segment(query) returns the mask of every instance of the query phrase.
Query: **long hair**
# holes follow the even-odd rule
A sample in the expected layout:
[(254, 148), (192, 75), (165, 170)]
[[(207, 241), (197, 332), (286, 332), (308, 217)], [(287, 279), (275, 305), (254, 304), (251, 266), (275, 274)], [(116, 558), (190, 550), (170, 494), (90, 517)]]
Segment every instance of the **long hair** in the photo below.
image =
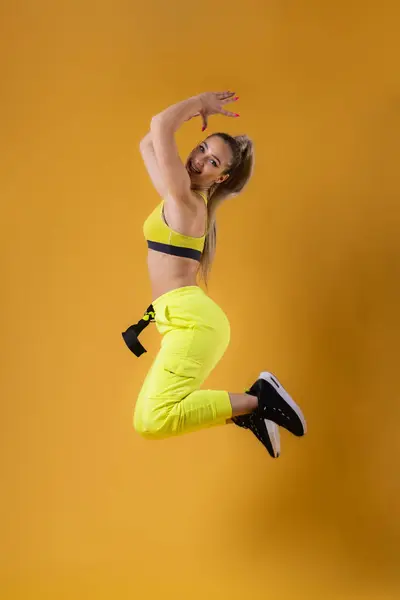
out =
[(208, 279), (216, 249), (217, 233), (216, 213), (217, 209), (225, 199), (238, 195), (243, 189), (250, 179), (253, 169), (254, 161), (253, 143), (250, 138), (244, 135), (233, 137), (225, 133), (215, 133), (208, 137), (218, 136), (222, 138), (231, 148), (233, 156), (232, 162), (224, 174), (229, 174), (228, 178), (220, 184), (215, 184), (208, 190), (207, 219), (207, 229), (204, 248), (200, 262), (200, 274), (207, 288)]

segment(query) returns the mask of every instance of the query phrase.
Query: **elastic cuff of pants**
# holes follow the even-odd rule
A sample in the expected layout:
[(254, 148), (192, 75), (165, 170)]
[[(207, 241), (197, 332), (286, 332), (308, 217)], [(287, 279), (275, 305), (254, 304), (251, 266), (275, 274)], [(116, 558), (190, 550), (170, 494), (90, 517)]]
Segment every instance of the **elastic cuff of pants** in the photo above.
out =
[(229, 393), (224, 391), (220, 391), (222, 392), (218, 392), (219, 396), (218, 401), (216, 404), (217, 412), (217, 420), (229, 419), (233, 418), (232, 417), (232, 405), (231, 405)]

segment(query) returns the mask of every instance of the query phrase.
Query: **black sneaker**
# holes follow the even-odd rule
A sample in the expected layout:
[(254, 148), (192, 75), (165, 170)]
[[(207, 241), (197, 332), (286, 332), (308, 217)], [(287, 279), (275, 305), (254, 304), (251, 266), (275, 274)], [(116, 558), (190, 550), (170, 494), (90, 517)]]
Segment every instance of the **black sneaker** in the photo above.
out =
[(268, 372), (262, 372), (257, 380), (247, 393), (258, 396), (259, 404), (256, 410), (259, 416), (271, 421), (284, 428), (296, 436), (303, 436), (307, 430), (306, 422), (301, 410), (289, 395), (274, 375)]
[(252, 413), (244, 415), (233, 417), (232, 420), (237, 426), (250, 430), (259, 440), (267, 450), (271, 457), (278, 458), (280, 454), (280, 439), (279, 428), (275, 423), (264, 418), (257, 413), (257, 411), (253, 411)]

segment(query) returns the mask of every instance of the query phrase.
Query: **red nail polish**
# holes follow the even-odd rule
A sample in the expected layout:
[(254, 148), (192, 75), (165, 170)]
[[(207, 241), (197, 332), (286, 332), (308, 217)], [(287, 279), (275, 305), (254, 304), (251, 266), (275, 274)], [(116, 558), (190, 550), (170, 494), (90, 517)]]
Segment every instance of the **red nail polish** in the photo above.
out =
[(202, 132), (204, 132), (206, 128), (204, 125), (202, 128)]
[(235, 117), (240, 117), (240, 115), (239, 114), (235, 114)]
[(237, 96), (234, 98), (234, 102), (235, 101), (239, 100), (239, 96)]

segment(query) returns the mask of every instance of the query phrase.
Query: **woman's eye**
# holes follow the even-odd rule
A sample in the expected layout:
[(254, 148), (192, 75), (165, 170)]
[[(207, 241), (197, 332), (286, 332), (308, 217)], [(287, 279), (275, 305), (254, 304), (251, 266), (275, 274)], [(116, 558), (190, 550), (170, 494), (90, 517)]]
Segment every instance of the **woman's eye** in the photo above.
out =
[(200, 151), (203, 152), (204, 152), (204, 146), (199, 146)]
[(210, 161), (213, 166), (216, 167), (217, 167), (216, 161), (212, 160)]

